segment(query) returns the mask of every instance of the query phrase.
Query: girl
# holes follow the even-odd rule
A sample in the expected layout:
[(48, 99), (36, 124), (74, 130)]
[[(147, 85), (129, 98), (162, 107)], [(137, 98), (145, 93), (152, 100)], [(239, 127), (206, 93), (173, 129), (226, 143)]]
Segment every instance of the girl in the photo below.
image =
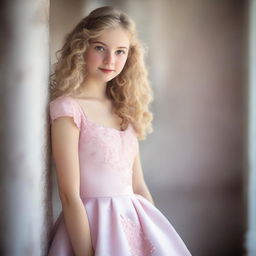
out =
[(63, 47), (60, 51), (60, 57), (55, 65), (55, 71), (52, 76), (50, 109), (52, 150), (56, 168), (58, 188), (62, 206), (62, 210), (54, 226), (48, 256), (88, 256), (92, 255), (103, 256), (148, 256), (191, 255), (187, 248), (168, 220), (155, 206), (152, 198), (144, 179), (140, 159), (138, 138), (144, 140), (147, 133), (152, 132), (152, 115), (148, 107), (153, 98), (143, 58), (144, 51), (142, 45), (138, 39), (134, 22), (124, 13), (109, 6), (105, 6), (94, 10), (88, 16), (81, 20), (71, 33), (67, 36)]

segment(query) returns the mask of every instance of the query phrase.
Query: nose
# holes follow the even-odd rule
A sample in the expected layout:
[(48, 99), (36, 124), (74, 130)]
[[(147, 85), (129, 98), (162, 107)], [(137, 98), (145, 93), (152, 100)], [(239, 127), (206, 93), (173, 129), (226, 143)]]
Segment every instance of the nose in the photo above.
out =
[(107, 51), (104, 58), (104, 64), (106, 64), (110, 66), (114, 65), (115, 58), (114, 54), (109, 51)]

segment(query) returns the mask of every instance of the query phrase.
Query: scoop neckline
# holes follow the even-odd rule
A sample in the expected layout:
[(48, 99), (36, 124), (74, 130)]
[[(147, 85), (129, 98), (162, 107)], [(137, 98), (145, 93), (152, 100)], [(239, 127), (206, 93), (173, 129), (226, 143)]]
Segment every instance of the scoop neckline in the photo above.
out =
[(101, 127), (105, 129), (113, 130), (119, 133), (124, 133), (128, 131), (130, 124), (128, 124), (127, 128), (124, 130), (119, 130), (115, 128), (111, 127), (108, 127), (97, 123), (89, 119), (82, 108), (82, 106), (78, 103), (79, 102), (70, 96), (65, 96), (68, 97), (73, 101), (74, 101), (76, 105), (77, 105), (81, 112), (84, 118), (89, 122), (95, 126)]

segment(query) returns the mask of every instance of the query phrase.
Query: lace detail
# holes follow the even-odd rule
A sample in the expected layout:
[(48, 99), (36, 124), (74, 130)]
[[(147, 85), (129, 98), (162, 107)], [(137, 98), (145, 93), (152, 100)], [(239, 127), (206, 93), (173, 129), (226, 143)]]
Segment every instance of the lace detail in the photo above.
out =
[(138, 149), (138, 141), (131, 123), (124, 132), (116, 129), (102, 126), (87, 119), (86, 115), (76, 101), (67, 96), (61, 96), (50, 102), (50, 111), (52, 120), (60, 116), (72, 116), (76, 125), (80, 128), (81, 126), (80, 133), (79, 148), (89, 156), (91, 162), (96, 161), (99, 168), (107, 168), (117, 172), (120, 182), (125, 185), (130, 185), (132, 182), (132, 166), (135, 155)]
[(155, 247), (154, 247), (149, 239), (144, 233), (141, 229), (141, 226), (130, 219), (120, 215), (121, 217), (121, 221), (130, 247), (130, 251), (132, 256), (148, 256), (152, 255), (155, 250)]
[(73, 104), (73, 102), (68, 98), (61, 96), (60, 96), (49, 103), (50, 113), (51, 122), (52, 124), (53, 120), (59, 117), (65, 116), (69, 116), (72, 117), (74, 122), (79, 129), (80, 129), (81, 121), (81, 116), (79, 112), (78, 112)]
[(128, 131), (126, 135), (127, 136), (118, 135), (120, 136), (111, 136), (109, 133), (106, 137), (108, 138), (106, 142), (107, 143), (104, 158), (104, 163), (114, 170), (117, 170), (119, 174), (120, 180), (123, 184), (130, 184), (132, 181), (132, 166), (136, 150), (135, 145), (136, 142), (134, 137), (130, 131)]
[(127, 170), (130, 170), (133, 162), (136, 151), (136, 138), (130, 129), (128, 128), (125, 133), (119, 133), (110, 129), (93, 124), (89, 123), (85, 123), (87, 128), (84, 134), (86, 138), (85, 143), (85, 147), (89, 147), (89, 145), (95, 148), (95, 151), (100, 148), (100, 157), (96, 151), (95, 157), (101, 160), (103, 164), (111, 169), (116, 170), (119, 172), (124, 172), (130, 175), (130, 173), (127, 173)]
[[(94, 147), (95, 151), (100, 148), (101, 150), (101, 159), (103, 163), (111, 169), (124, 173), (129, 176), (131, 176), (131, 171), (127, 172), (126, 170), (130, 170), (134, 159), (135, 154), (138, 149), (138, 143), (133, 126), (130, 123), (125, 131), (120, 131), (114, 128), (109, 127), (105, 127), (90, 120), (89, 120), (81, 107), (77, 101), (71, 98), (71, 101), (73, 101), (76, 107), (78, 112), (80, 112), (85, 129), (81, 129), (84, 136), (84, 141)], [(94, 157), (98, 157), (97, 152)], [(85, 145), (86, 147), (89, 145)]]
[(123, 152), (121, 138), (119, 134), (110, 132), (110, 134), (106, 129), (104, 132), (105, 136), (104, 140), (105, 148), (106, 148), (104, 156), (104, 161), (109, 167), (113, 169), (117, 168), (118, 169), (122, 169), (126, 167), (122, 165), (121, 157)]

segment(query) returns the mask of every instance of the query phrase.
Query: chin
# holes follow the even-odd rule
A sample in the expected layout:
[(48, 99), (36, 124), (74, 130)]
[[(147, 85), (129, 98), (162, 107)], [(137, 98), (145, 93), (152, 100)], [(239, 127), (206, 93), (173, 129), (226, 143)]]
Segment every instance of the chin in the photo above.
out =
[(109, 77), (106, 78), (106, 81), (110, 81), (116, 77), (118, 76), (116, 75)]

